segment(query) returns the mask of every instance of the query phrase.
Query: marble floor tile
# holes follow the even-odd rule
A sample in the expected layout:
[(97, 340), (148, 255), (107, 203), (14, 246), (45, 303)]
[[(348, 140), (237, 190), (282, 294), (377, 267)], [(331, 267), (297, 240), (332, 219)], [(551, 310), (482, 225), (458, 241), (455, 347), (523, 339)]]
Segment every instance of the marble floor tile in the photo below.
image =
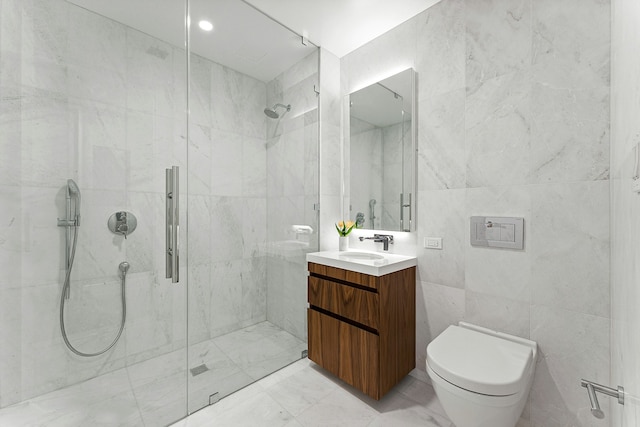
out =
[[(172, 427), (244, 426), (304, 427), (319, 426), (395, 426), (452, 427), (430, 385), (412, 376), (406, 377), (381, 400), (376, 401), (334, 377), (306, 358), (290, 363), (305, 345), (267, 321), (229, 334), (189, 347), (189, 369), (204, 363), (209, 369), (196, 375), (185, 369), (185, 351), (174, 351), (67, 388), (61, 389), (0, 410), (0, 425), (45, 427), (108, 426), (164, 426), (187, 412), (187, 405), (185, 381), (188, 381), (190, 416), (174, 423)], [(287, 366), (257, 381), (260, 369), (277, 360), (286, 361), (286, 351), (290, 352)], [(220, 402), (208, 406), (208, 398), (215, 391), (219, 392)]]
[[(289, 389), (285, 381), (280, 387), (283, 403), (277, 402), (270, 393), (265, 392), (265, 387), (278, 384), (308, 368), (309, 363), (285, 369), (281, 368), (299, 359), (307, 344), (268, 322), (261, 322), (238, 331), (190, 346), (188, 353), (184, 349), (170, 352), (59, 390), (44, 394), (0, 410), (0, 426), (66, 427), (103, 426), (165, 426), (190, 412), (196, 412), (181, 425), (211, 425), (212, 419), (218, 420), (215, 425), (228, 425), (226, 420), (238, 419), (233, 425), (251, 425), (296, 426), (294, 417), (282, 404), (292, 401), (292, 397), (286, 398), (288, 391), (303, 379), (289, 379)], [(255, 381), (279, 369), (272, 378), (265, 380), (264, 385), (257, 385)], [(209, 396), (215, 393), (222, 401), (209, 407)], [(207, 369), (200, 373), (192, 372), (191, 369), (204, 364)], [(303, 403), (289, 404), (294, 409), (307, 407)], [(215, 408), (215, 412), (196, 411), (202, 407)], [(308, 394), (315, 397), (313, 390), (327, 385), (312, 386)], [(187, 353), (190, 360), (186, 364)]]
[[(299, 427), (318, 426), (399, 426), (454, 427), (445, 415), (430, 385), (411, 376), (404, 379), (381, 400), (376, 401), (329, 374), (307, 358), (298, 361), (260, 380), (213, 405), (207, 407), (172, 425), (171, 427), (245, 426), (255, 425)], [(257, 414), (267, 414), (264, 419), (257, 420), (252, 405), (256, 405)]]

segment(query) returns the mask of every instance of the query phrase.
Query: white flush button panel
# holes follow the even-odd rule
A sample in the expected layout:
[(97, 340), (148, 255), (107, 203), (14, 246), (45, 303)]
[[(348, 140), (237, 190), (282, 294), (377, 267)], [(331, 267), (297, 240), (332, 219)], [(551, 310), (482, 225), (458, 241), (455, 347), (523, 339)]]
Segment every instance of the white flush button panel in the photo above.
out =
[(471, 219), (471, 237), (470, 241), (472, 246), (481, 246), (514, 249), (523, 249), (524, 222), (524, 218), (506, 217), (495, 217), (473, 216)]
[(424, 248), (433, 249), (442, 249), (442, 238), (436, 237), (425, 237), (424, 240)]

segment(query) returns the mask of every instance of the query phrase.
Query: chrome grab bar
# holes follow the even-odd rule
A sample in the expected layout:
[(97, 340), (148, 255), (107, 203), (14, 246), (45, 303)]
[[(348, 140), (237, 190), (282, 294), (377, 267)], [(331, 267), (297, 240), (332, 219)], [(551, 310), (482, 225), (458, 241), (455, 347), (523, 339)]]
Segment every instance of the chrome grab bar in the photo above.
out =
[(179, 279), (179, 166), (175, 166), (166, 169), (166, 254), (165, 258), (166, 262), (166, 278), (171, 278), (173, 283), (178, 283)]
[(591, 412), (593, 416), (599, 419), (603, 419), (605, 415), (601, 409), (597, 398), (596, 391), (606, 395), (617, 398), (619, 404), (624, 405), (624, 389), (621, 385), (615, 389), (582, 379), (581, 382), (581, 386), (586, 388), (587, 390), (591, 406)]

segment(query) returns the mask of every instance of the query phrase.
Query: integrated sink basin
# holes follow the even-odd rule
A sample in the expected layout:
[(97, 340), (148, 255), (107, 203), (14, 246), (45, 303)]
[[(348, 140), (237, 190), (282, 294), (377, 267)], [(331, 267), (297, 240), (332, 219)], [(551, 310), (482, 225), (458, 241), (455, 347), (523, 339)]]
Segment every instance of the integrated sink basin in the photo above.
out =
[(370, 261), (379, 260), (384, 260), (384, 256), (376, 253), (361, 252), (351, 251), (344, 251), (339, 253), (339, 258), (343, 259), (352, 260), (372, 260)]
[(306, 257), (307, 262), (309, 262), (361, 273), (376, 276), (380, 276), (396, 272), (417, 265), (417, 257), (402, 255), (374, 252), (360, 251), (324, 251), (320, 252), (308, 253)]

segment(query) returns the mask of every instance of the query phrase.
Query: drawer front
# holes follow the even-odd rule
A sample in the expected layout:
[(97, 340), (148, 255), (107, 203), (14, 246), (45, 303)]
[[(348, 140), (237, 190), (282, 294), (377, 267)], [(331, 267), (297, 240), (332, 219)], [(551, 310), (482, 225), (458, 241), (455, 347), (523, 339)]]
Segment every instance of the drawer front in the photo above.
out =
[(308, 300), (309, 304), (322, 309), (377, 330), (379, 319), (379, 294), (361, 289), (311, 276), (308, 279)]
[(311, 275), (317, 275), (338, 280), (354, 283), (361, 286), (373, 289), (378, 289), (379, 285), (380, 277), (373, 276), (365, 274), (342, 269), (309, 262), (308, 265), (308, 270)]
[(315, 362), (344, 381), (377, 400), (380, 396), (379, 336), (308, 308), (308, 358)]

